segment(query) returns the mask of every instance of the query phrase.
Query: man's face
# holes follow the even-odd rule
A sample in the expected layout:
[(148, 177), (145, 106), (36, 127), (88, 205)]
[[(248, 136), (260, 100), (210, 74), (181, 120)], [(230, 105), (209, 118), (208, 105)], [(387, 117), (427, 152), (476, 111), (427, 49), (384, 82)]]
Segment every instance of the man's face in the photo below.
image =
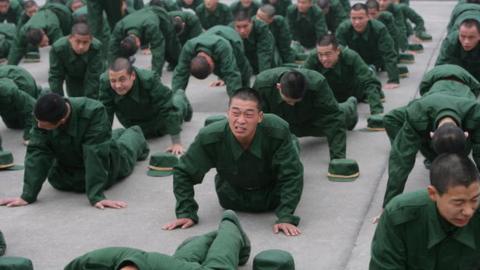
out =
[(49, 46), (49, 39), (47, 35), (48, 34), (43, 33), (42, 39), (39, 44), (39, 47), (42, 48)]
[(298, 0), (297, 3), (297, 7), (299, 12), (302, 13), (307, 13), (309, 9), (312, 5), (312, 0)]
[(374, 19), (378, 18), (379, 14), (380, 14), (379, 11), (379, 10), (372, 8), (371, 10), (369, 7), (368, 11), (368, 15), (370, 19)]
[(340, 53), (340, 49), (338, 47), (336, 48), (332, 45), (331, 44), (327, 46), (318, 46), (316, 47), (317, 51), (317, 55), (320, 62), (323, 66), (325, 68), (332, 68), (337, 64)]
[(193, 0), (184, 0), (182, 1), (186, 4), (185, 5), (189, 6), (193, 4)]
[(74, 1), (71, 5), (70, 7), (73, 12), (84, 6), (84, 5), (82, 1)]
[(256, 14), (256, 18), (266, 23), (267, 24), (271, 24), (273, 22), (273, 18), (270, 17), (265, 13), (259, 9), (258, 9)]
[(369, 18), (366, 13), (365, 10), (361, 9), (362, 10), (351, 10), (350, 15), (351, 22), (353, 27), (355, 31), (359, 33), (363, 33), (365, 30), (367, 26), (369, 19)]
[(448, 188), (448, 190), (441, 196), (433, 186), (428, 186), (429, 197), (436, 203), (438, 211), (443, 218), (453, 225), (459, 227), (463, 227), (467, 225), (478, 207), (478, 201), (480, 193), (480, 183), (477, 181), (466, 187), (460, 185)]
[(479, 31), (480, 30), (475, 27), (467, 27), (463, 24), (459, 29), (459, 40), (462, 46), (465, 51), (470, 51), (477, 47), (480, 41), (480, 35)]
[(252, 0), (240, 0), (241, 5), (244, 7), (250, 7), (252, 3)]
[(257, 107), (257, 103), (253, 101), (249, 101), (236, 98), (233, 98), (231, 101), (227, 114), (228, 114), (228, 120), (230, 129), (237, 140), (241, 142), (247, 140), (252, 139), (255, 134), (257, 126), (263, 119), (263, 112), (259, 111)]
[(37, 5), (33, 5), (25, 9), (25, 14), (29, 17), (31, 18), (38, 10), (38, 6)]
[(246, 39), (248, 38), (253, 26), (253, 22), (248, 20), (244, 20), (242, 21), (235, 21), (234, 24), (235, 30), (238, 32), (242, 39)]
[(384, 11), (387, 10), (388, 5), (391, 3), (390, 0), (377, 0), (379, 4), (379, 7), (380, 11)]
[(71, 46), (73, 50), (77, 55), (81, 55), (85, 53), (89, 50), (92, 40), (92, 36), (90, 35), (85, 35), (74, 34), (70, 35), (69, 40)]
[(216, 8), (218, 4), (218, 0), (204, 0), (205, 8), (206, 6), (207, 10), (214, 11)]
[(275, 5), (278, 1), (279, 0), (268, 0), (268, 3), (272, 4), (270, 5)]
[(118, 95), (123, 96), (125, 95), (132, 89), (136, 76), (135, 72), (131, 71), (133, 72), (129, 75), (126, 69), (125, 70), (117, 71), (108, 70), (109, 75), (109, 79), (111, 87)]
[(9, 1), (1, 1), (0, 4), (0, 14), (6, 14), (8, 11), (10, 7), (10, 5)]

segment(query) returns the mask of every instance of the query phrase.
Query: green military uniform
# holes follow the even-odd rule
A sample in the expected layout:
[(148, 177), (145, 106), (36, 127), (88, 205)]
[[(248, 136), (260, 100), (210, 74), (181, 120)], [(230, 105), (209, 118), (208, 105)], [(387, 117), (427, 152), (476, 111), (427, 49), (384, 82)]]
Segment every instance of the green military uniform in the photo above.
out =
[[(278, 65), (285, 63), (293, 63), (295, 59), (295, 54), (292, 48), (291, 49), (292, 36), (287, 23), (284, 17), (280, 15), (275, 15), (272, 22), (268, 25), (269, 29), (272, 34), (275, 41), (275, 58), (274, 63), (278, 63)], [(254, 18), (255, 21), (259, 19)]]
[(258, 73), (271, 68), (274, 66), (274, 54), (275, 42), (272, 34), (269, 30), (269, 26), (262, 21), (256, 20), (252, 20), (252, 28), (248, 38), (244, 39), (243, 40), (245, 54), (253, 70), (254, 74), (258, 74)]
[(35, 80), (31, 74), (27, 70), (22, 67), (13, 65), (0, 65), (0, 78), (7, 78), (13, 80), (17, 86), (20, 90), (25, 92), (34, 98), (38, 98), (40, 94), (41, 88), (37, 86)]
[(88, 51), (81, 55), (77, 55), (73, 50), (69, 41), (69, 37), (63, 37), (52, 45), (50, 52), (50, 62), (49, 75), (48, 79), (51, 91), (60, 95), (64, 96), (63, 86), (63, 82), (66, 81), (66, 91), (69, 97), (79, 97), (83, 96), (95, 99), (98, 99), (99, 76), (104, 70), (104, 62), (102, 56), (102, 44), (97, 39), (93, 39)]
[(0, 58), (3, 59), (7, 58), (11, 47), (13, 45), (17, 30), (15, 25), (10, 23), (0, 23)]
[(259, 74), (256, 78), (253, 88), (257, 90), (262, 98), (262, 108), (265, 113), (273, 113), (279, 116), (289, 123), (292, 133), (298, 137), (311, 136), (326, 136), (330, 150), (330, 159), (346, 158), (346, 122), (351, 123), (352, 113), (347, 110), (356, 109), (345, 106), (339, 106), (325, 78), (319, 73), (315, 71), (304, 69), (295, 69), (304, 75), (306, 80), (306, 92), (301, 101), (292, 106), (285, 103), (280, 95), (279, 90), (275, 87), (283, 74), (293, 69), (282, 67), (265, 71)]
[(477, 269), (480, 258), (479, 246), (480, 238), (478, 231), (480, 224), (480, 216), (477, 210), (466, 226), (459, 228), (451, 224), (439, 214), (436, 204), (429, 197), (426, 190), (422, 190), (401, 195), (397, 197), (388, 204), (377, 226), (372, 243), (370, 266), (369, 270), (398, 269), (449, 270), (454, 269)]
[(450, 64), (449, 66), (441, 66), (432, 71), (422, 80), (420, 91), (424, 96), (411, 102), (406, 106), (398, 108), (385, 115), (384, 122), (386, 130), (392, 144), (389, 159), (389, 176), (384, 201), (384, 207), (395, 196), (402, 193), (409, 174), (415, 163), (417, 151), (420, 150), (427, 160), (432, 161), (437, 156), (430, 144), (430, 132), (434, 131), (439, 120), (445, 116), (449, 116), (455, 119), (462, 129), (469, 132), (468, 139), (472, 145), (474, 161), (480, 166), (480, 105), (476, 100), (476, 96), (480, 90), (480, 83), (463, 69)]
[(175, 0), (162, 0), (162, 8), (164, 8), (167, 12), (178, 11), (182, 11), (182, 9)]
[(337, 29), (336, 35), (338, 42), (342, 45), (347, 46), (351, 49), (357, 52), (368, 65), (374, 65), (378, 68), (382, 67), (385, 69), (388, 75), (388, 83), (399, 83), (399, 75), (397, 67), (397, 52), (395, 51), (393, 39), (389, 35), (386, 26), (375, 20), (369, 20), (365, 31), (361, 33), (356, 32), (352, 26), (351, 21), (348, 20), (343, 22)]
[(371, 71), (358, 54), (354, 51), (348, 48), (340, 47), (341, 51), (337, 63), (333, 68), (324, 68), (319, 60), (316, 52), (311, 52), (304, 65), (305, 68), (317, 71), (323, 75), (327, 80), (329, 85), (333, 92), (337, 101), (342, 102), (346, 101), (350, 96), (354, 96), (359, 100), (367, 100), (370, 105), (370, 110), (371, 114), (383, 113), (383, 106), (381, 102), (382, 93), (380, 81), (377, 79), (375, 73)]
[(347, 15), (350, 14), (351, 4), (350, 5), (350, 0), (340, 0), (340, 4), (341, 3), (343, 7), (345, 12)]
[(394, 42), (395, 50), (397, 53), (400, 50), (399, 45), (402, 41), (401, 42), (402, 36), (401, 38), (400, 33), (397, 26), (396, 25), (395, 19), (391, 12), (386, 11), (382, 11), (378, 13), (378, 17), (376, 19), (385, 25), (387, 29), (389, 34)]
[(265, 114), (262, 122), (258, 124), (251, 146), (247, 150), (243, 150), (231, 131), (226, 119), (215, 122), (201, 129), (186, 153), (182, 156), (174, 174), (174, 193), (177, 200), (176, 209), (176, 218), (189, 218), (198, 223), (198, 205), (194, 199), (194, 185), (201, 183), (206, 173), (212, 168), (217, 168), (217, 174), (215, 180), (216, 191), (221, 206), (226, 209), (254, 212), (270, 211), (274, 209), (278, 218), (277, 223), (287, 223), (298, 225), (300, 217), (293, 215), (300, 199), (303, 187), (303, 168), (296, 150), (293, 144), (287, 123), (276, 116), (271, 114)]
[(144, 3), (143, 0), (127, 0), (127, 6), (134, 9), (134, 10), (138, 10), (143, 8), (144, 7)]
[(342, 4), (339, 0), (330, 0), (330, 4), (329, 9), (327, 14), (324, 14), (328, 30), (332, 33), (335, 33), (336, 29), (340, 24), (342, 21), (348, 18), (348, 14), (346, 13), (344, 8)]
[(0, 23), (9, 23), (16, 24), (21, 16), (23, 11), (23, 8), (21, 3), (17, 0), (9, 0), (10, 4), (10, 6), (6, 13), (0, 13)]
[[(105, 58), (108, 53), (108, 47), (110, 39), (111, 34), (111, 30), (108, 23), (106, 16), (103, 16), (103, 28), (102, 32), (99, 36), (95, 37), (101, 42), (102, 48), (102, 59), (104, 56)], [(77, 17), (84, 16), (88, 19), (88, 10), (87, 6), (84, 6), (80, 8), (73, 12), (72, 16), (74, 20), (74, 21), (79, 18)]]
[(450, 64), (458, 65), (462, 67), (472, 74), (477, 80), (480, 80), (480, 42), (476, 47), (469, 51), (465, 51), (462, 46), (459, 40), (459, 35), (458, 31), (454, 31), (445, 38), (442, 43), (440, 52), (435, 65)]
[(399, 49), (403, 51), (407, 49), (408, 45), (408, 37), (406, 25), (405, 26), (406, 21), (404, 13), (401, 7), (397, 4), (392, 3), (387, 6), (387, 7), (386, 11), (390, 12), (394, 17), (395, 21), (395, 24), (397, 27), (399, 35), (398, 38), (398, 43)]
[(146, 158), (148, 154), (148, 147), (140, 128), (136, 127), (114, 130), (113, 136), (105, 107), (98, 101), (82, 97), (68, 99), (71, 109), (71, 113), (67, 123), (63, 126), (51, 131), (43, 130), (37, 127), (33, 127), (25, 159), (25, 167), (23, 191), (21, 198), (30, 203), (35, 201), (46, 178), (53, 187), (59, 190), (79, 192), (86, 192), (89, 200), (92, 205), (106, 198), (103, 191), (131, 173), (137, 160)]
[(469, 3), (458, 3), (453, 10), (451, 14), (449, 23), (447, 27), (448, 34), (459, 29), (458, 28), (458, 27), (461, 22), (466, 19), (469, 18), (478, 20), (480, 13), (480, 6), (479, 4)]
[(102, 74), (100, 81), (100, 100), (104, 105), (107, 111), (111, 124), (113, 124), (114, 113), (122, 125), (126, 127), (137, 125), (141, 127), (145, 137), (149, 138), (161, 136), (166, 134), (177, 135), (181, 132), (181, 125), (183, 118), (182, 106), (177, 107), (174, 103), (174, 95), (184, 95), (184, 91), (178, 91), (174, 94), (170, 89), (162, 84), (160, 78), (155, 72), (138, 68), (134, 68), (136, 78), (131, 90), (126, 95), (122, 96), (118, 95), (111, 87), (108, 74), (108, 71)]
[(178, 17), (180, 17), (185, 24), (185, 27), (183, 31), (180, 35), (178, 35), (179, 42), (183, 45), (189, 40), (198, 36), (203, 32), (202, 28), (198, 18), (196, 15), (190, 12), (186, 11), (172, 11), (168, 13), (171, 18)]
[[(186, 89), (190, 75), (190, 61), (200, 52), (205, 52), (215, 61), (215, 67), (213, 73), (225, 81), (228, 94), (232, 95), (234, 91), (244, 86), (248, 86), (251, 72), (251, 69), (246, 58), (241, 45), (241, 40), (239, 35), (234, 30), (229, 27), (223, 26), (218, 26), (211, 29), (214, 33), (209, 31), (197, 37), (186, 42), (182, 50), (178, 64), (174, 71), (172, 81), (172, 88), (175, 92), (178, 89)], [(240, 66), (238, 60), (241, 56), (243, 66)], [(231, 36), (230, 41), (223, 37), (227, 35)]]
[(103, 15), (104, 11), (106, 13), (110, 29), (114, 29), (116, 24), (124, 15), (121, 8), (123, 0), (112, 0), (108, 1), (102, 0), (87, 0), (88, 16), (88, 24), (90, 25), (92, 33), (95, 37), (101, 40), (103, 32), (104, 26), (103, 27), (104, 22)]
[(324, 14), (318, 6), (314, 5), (310, 7), (306, 14), (301, 14), (298, 10), (296, 5), (291, 5), (288, 9), (286, 18), (292, 35), (292, 39), (299, 42), (302, 46), (308, 49), (314, 48), (317, 40), (324, 36), (327, 32), (327, 26)]
[(202, 4), (204, 2), (201, 0), (193, 0), (191, 5), (187, 5), (184, 0), (176, 0), (177, 6), (179, 6), (181, 8), (190, 9), (195, 10), (198, 6)]
[(0, 78), (0, 115), (8, 128), (15, 129), (24, 129), (23, 140), (29, 140), (29, 134), (33, 124), (33, 118), (32, 113), (35, 103), (35, 99), (26, 93), (20, 90), (13, 80), (6, 78)]
[(247, 13), (247, 14), (251, 16), (255, 16), (260, 6), (260, 3), (254, 0), (252, 1), (250, 6), (245, 8), (239, 0), (237, 0), (230, 4), (230, 9), (232, 14), (234, 15), (241, 11), (243, 11)]
[(276, 15), (280, 15), (284, 17), (286, 17), (288, 8), (292, 5), (292, 1), (290, 0), (276, 0), (275, 3), (270, 2), (273, 0), (262, 0), (262, 4), (269, 4), (274, 6)]
[(214, 12), (212, 13), (206, 9), (204, 4), (199, 5), (195, 10), (195, 12), (199, 18), (200, 22), (202, 26), (205, 30), (217, 25), (226, 25), (230, 24), (233, 20), (232, 14), (228, 5), (219, 2)]
[[(417, 35), (421, 34), (426, 32), (425, 23), (423, 18), (413, 9), (407, 5), (405, 4), (398, 4), (398, 5), (402, 12), (404, 16), (404, 23), (408, 41), (408, 37), (414, 33)], [(412, 29), (410, 24), (409, 21), (413, 23), (415, 25), (413, 29)]]

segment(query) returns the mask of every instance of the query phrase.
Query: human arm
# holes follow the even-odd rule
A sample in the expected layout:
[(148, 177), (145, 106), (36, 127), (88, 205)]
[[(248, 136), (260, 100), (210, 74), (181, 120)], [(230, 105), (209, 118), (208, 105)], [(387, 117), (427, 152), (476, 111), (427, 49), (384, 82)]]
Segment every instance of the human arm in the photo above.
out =
[(222, 42), (218, 42), (215, 46), (213, 54), (216, 59), (219, 63), (220, 73), (222, 74), (218, 74), (221, 78), (227, 85), (226, 89), (229, 96), (233, 95), (234, 92), (242, 87), (242, 81), (241, 76), (234, 54), (233, 50), (229, 43), (222, 40)]
[(383, 61), (388, 77), (388, 83), (392, 83), (397, 84), (399, 83), (399, 74), (397, 66), (398, 58), (397, 53), (394, 48), (393, 38), (388, 34), (386, 27), (384, 27), (379, 30), (379, 36), (378, 43), (379, 43), (378, 47), (382, 57)]
[(8, 58), (8, 65), (18, 65), (18, 64), (25, 54), (27, 49), (27, 43), (25, 39), (25, 28), (22, 28), (17, 34), (9, 53)]
[(125, 37), (123, 33), (123, 24), (120, 20), (116, 25), (110, 36), (108, 50), (108, 62), (113, 62), (116, 58), (120, 56), (120, 44), (123, 38)]
[(259, 31), (258, 35), (259, 39), (257, 45), (257, 50), (256, 50), (258, 61), (259, 72), (272, 68), (275, 42), (273, 36), (270, 31), (267, 25), (262, 22), (258, 21), (253, 22), (259, 24)]
[(461, 62), (457, 55), (458, 55), (455, 48), (456, 48), (458, 41), (458, 32), (452, 32), (450, 35), (445, 38), (442, 42), (440, 51), (435, 64), (436, 66), (438, 65), (449, 64), (457, 65), (461, 66)]
[[(316, 19), (314, 23), (316, 40), (318, 40), (328, 33), (328, 31), (325, 16), (322, 11), (318, 7), (318, 12), (316, 15)], [(314, 6), (310, 8), (314, 8), (316, 6)]]
[(57, 48), (57, 47), (53, 45), (49, 53), (49, 69), (48, 80), (51, 91), (64, 97), (63, 83), (65, 79), (65, 72), (66, 68), (64, 67), (63, 62), (64, 58), (60, 53), (61, 48)]
[(87, 67), (84, 79), (85, 96), (94, 99), (98, 99), (99, 95), (99, 80), (102, 73), (105, 67), (101, 49), (102, 46), (100, 41), (96, 42), (97, 40), (94, 39), (95, 45), (98, 49), (95, 50), (93, 54), (90, 57)]
[(113, 124), (115, 110), (114, 95), (113, 95), (109, 79), (107, 73), (105, 73), (100, 76), (99, 89), (99, 100), (104, 106), (106, 110), (108, 118), (110, 123), (110, 128)]
[(278, 16), (278, 19), (281, 31), (278, 31), (278, 36), (276, 42), (278, 50), (281, 56), (283, 64), (284, 63), (293, 63), (295, 60), (295, 55), (293, 49), (291, 48), (292, 36), (288, 25), (286, 21), (283, 17)]
[(152, 70), (156, 72), (157, 74), (161, 76), (163, 67), (165, 60), (165, 51), (166, 45), (164, 36), (156, 23), (149, 23), (146, 27), (145, 36), (146, 34), (146, 40), (149, 41), (152, 58)]
[(175, 91), (178, 89), (182, 89), (186, 90), (188, 83), (190, 75), (190, 63), (192, 59), (195, 55), (195, 44), (192, 42), (195, 40), (190, 40), (185, 43), (181, 51), (178, 62), (173, 73), (172, 82), (172, 90)]
[[(354, 85), (362, 90), (367, 98), (367, 100), (370, 106), (370, 114), (376, 114), (383, 113), (384, 109), (381, 101), (381, 97), (380, 93), (381, 89), (381, 84), (374, 73), (370, 70), (366, 64), (358, 54), (354, 59), (353, 65), (354, 69), (354, 77), (356, 82)], [(349, 78), (344, 78), (347, 80)]]

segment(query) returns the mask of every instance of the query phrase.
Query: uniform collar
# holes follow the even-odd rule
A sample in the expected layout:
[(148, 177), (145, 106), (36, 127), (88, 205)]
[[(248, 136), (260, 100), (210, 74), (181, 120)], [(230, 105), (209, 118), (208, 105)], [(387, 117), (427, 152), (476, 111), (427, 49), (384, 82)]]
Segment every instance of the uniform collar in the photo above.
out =
[[(117, 102), (125, 98), (130, 98), (137, 102), (140, 102), (140, 92), (139, 77), (138, 73), (136, 69), (134, 69), (133, 72), (135, 72), (136, 76), (136, 78), (133, 85), (132, 84), (132, 89), (125, 95), (122, 96), (115, 93), (115, 98), (114, 96), (115, 102)], [(114, 91), (113, 88), (112, 91)]]
[(458, 113), (452, 109), (448, 108), (446, 108), (441, 110), (437, 113), (437, 114), (434, 120), (433, 127), (437, 128), (439, 122), (442, 118), (449, 117), (453, 118), (457, 125), (461, 128), (462, 128), (462, 120)]
[(310, 7), (306, 14), (300, 12), (297, 6), (297, 12), (298, 16), (297, 16), (296, 20), (299, 21), (303, 19), (306, 19), (307, 21), (311, 21), (310, 20), (312, 16), (312, 11), (313, 7), (314, 6)]
[(70, 107), (70, 114), (67, 122), (63, 128), (63, 130), (71, 136), (73, 137), (77, 135), (78, 133), (78, 117), (77, 113), (75, 109), (70, 101), (66, 99), (66, 100)]
[(250, 146), (247, 150), (244, 150), (234, 136), (229, 126), (228, 121), (227, 121), (226, 125), (227, 139), (233, 154), (235, 160), (238, 160), (244, 152), (248, 151), (258, 158), (262, 158), (261, 151), (261, 137), (259, 133), (261, 132), (260, 129), (260, 124), (258, 125), (252, 142)]

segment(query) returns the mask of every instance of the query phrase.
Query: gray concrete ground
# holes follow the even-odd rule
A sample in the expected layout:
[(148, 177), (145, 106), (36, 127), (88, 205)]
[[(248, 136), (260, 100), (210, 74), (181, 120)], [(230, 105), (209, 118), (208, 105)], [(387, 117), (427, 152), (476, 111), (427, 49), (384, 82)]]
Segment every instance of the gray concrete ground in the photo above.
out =
[[(174, 218), (175, 200), (172, 191), (172, 177), (154, 178), (146, 176), (148, 160), (139, 163), (132, 175), (106, 192), (108, 198), (125, 200), (129, 203), (128, 208), (120, 210), (98, 210), (90, 206), (85, 195), (56, 191), (47, 182), (43, 187), (37, 202), (29, 206), (18, 208), (0, 207), (0, 228), (5, 234), (8, 245), (7, 256), (24, 256), (32, 259), (36, 270), (62, 269), (71, 259), (93, 249), (109, 246), (126, 246), (170, 254), (187, 237), (215, 230), (223, 209), (218, 204), (213, 184), (214, 170), (205, 177), (203, 184), (196, 187), (196, 198), (200, 206), (200, 223), (191, 229), (168, 232), (161, 230), (161, 226)], [(347, 156), (357, 160), (362, 174), (354, 183), (331, 183), (326, 177), (329, 159), (326, 140), (322, 138), (301, 138), (301, 156), (305, 169), (305, 186), (303, 196), (296, 213), (303, 218), (299, 226), (303, 233), (298, 238), (272, 234), (272, 226), (275, 220), (274, 213), (259, 214), (239, 213), (240, 218), (252, 241), (252, 257), (262, 250), (276, 248), (288, 250), (295, 256), (297, 269), (367, 269), (370, 251), (370, 243), (375, 227), (370, 221), (380, 210), (386, 183), (386, 171), (389, 148), (388, 138), (384, 132), (373, 133), (361, 131), (365, 126), (369, 110), (367, 104), (359, 104), (360, 120), (355, 130), (348, 133)], [(402, 80), (400, 88), (386, 91), (386, 111), (405, 104), (416, 96), (418, 84), (422, 76), (433, 64), (454, 2), (429, 1), (425, 2), (415, 1), (410, 4), (424, 16), (428, 30), (434, 37), (434, 41), (425, 43), (425, 51), (417, 56), (415, 65), (409, 65), (410, 77)], [(214, 80), (213, 76), (204, 81), (191, 79), (187, 92), (194, 108), (194, 116), (192, 121), (184, 125), (182, 135), (185, 146), (189, 145), (207, 116), (225, 113), (227, 98), (224, 88), (211, 88), (207, 85)], [(9, 130), (0, 122), (0, 129), (4, 148), (13, 152), (17, 163), (23, 163), (25, 148), (21, 142), (21, 131)], [(0, 183), (0, 198), (17, 196), (21, 193), (23, 171), (1, 172)], [(48, 49), (42, 49), (42, 62), (37, 64), (23, 64), (34, 76), (41, 85), (47, 85), (48, 61)], [(423, 188), (427, 185), (428, 175), (422, 164), (423, 158), (418, 155), (418, 161), (407, 185), (408, 190)], [(163, 151), (170, 144), (170, 139), (165, 137), (149, 141), (152, 152)], [(138, 55), (137, 62), (139, 66), (149, 67), (149, 56)], [(170, 85), (172, 72), (165, 72), (163, 82)], [(241, 269), (251, 269), (251, 260)], [(384, 83), (387, 77), (382, 73), (381, 78)]]

